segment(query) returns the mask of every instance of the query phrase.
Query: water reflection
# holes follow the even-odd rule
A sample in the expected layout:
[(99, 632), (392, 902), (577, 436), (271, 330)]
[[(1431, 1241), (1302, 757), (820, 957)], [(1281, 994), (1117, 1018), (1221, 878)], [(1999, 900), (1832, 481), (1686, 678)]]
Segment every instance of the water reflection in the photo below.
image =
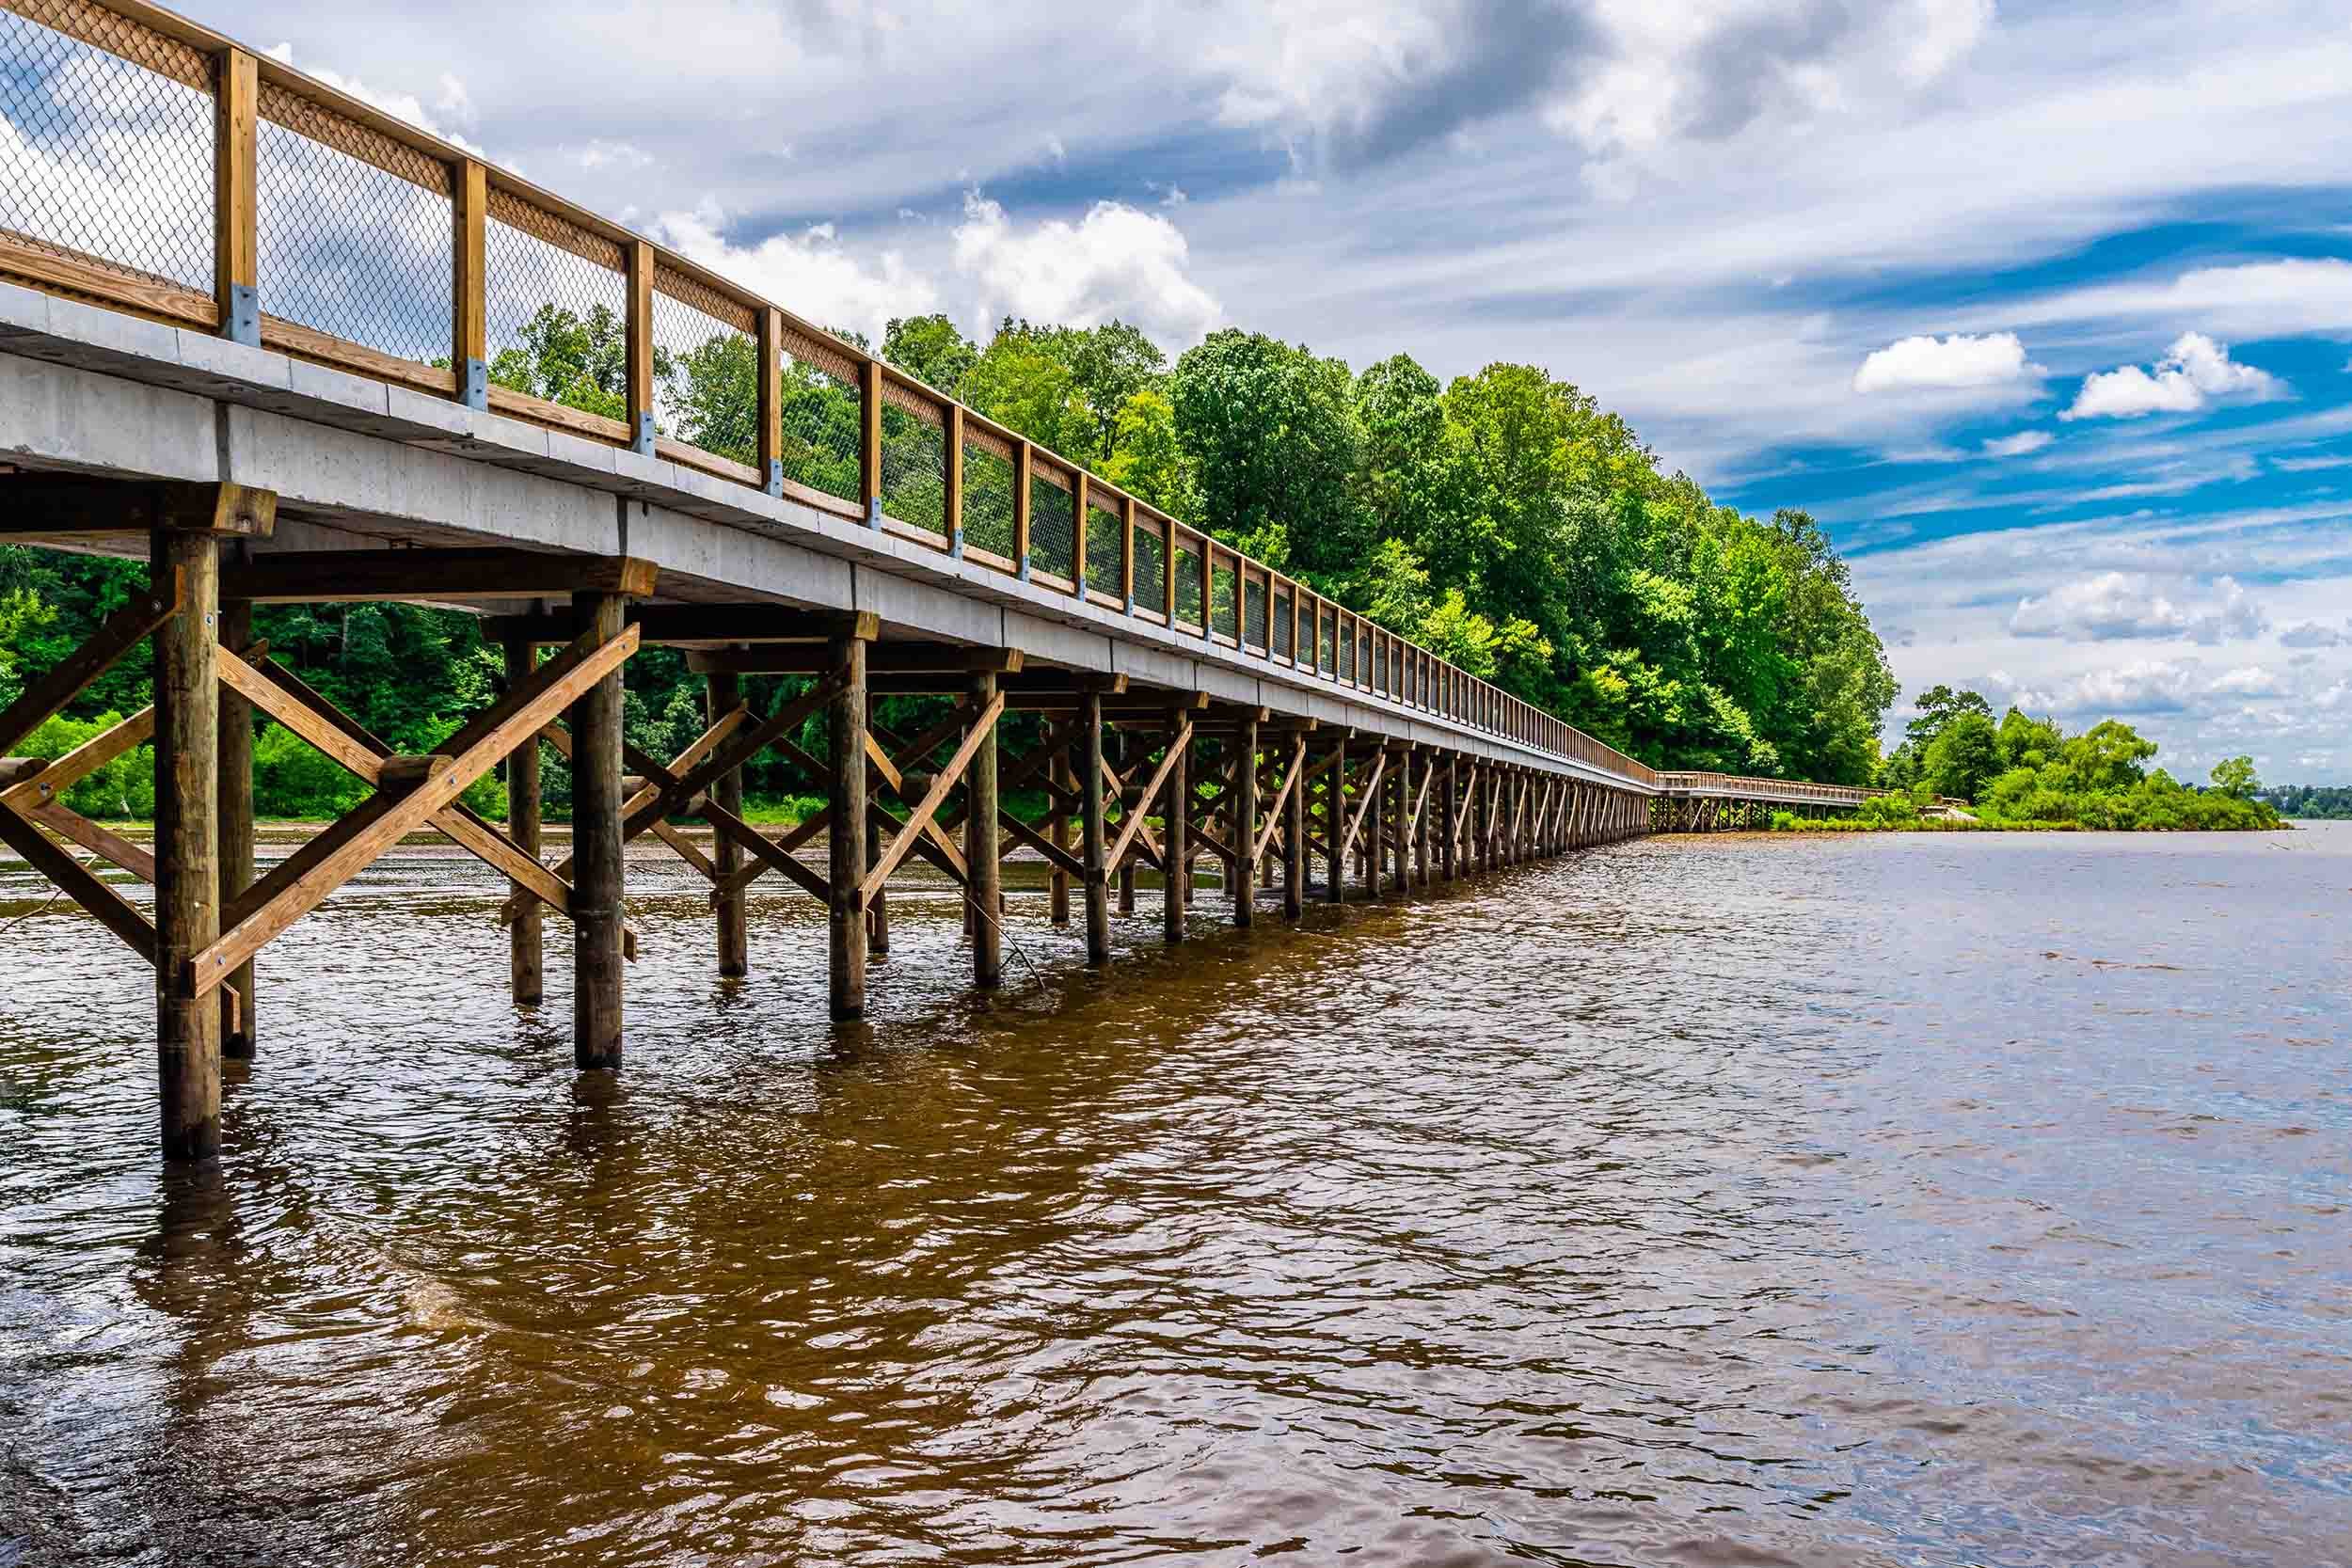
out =
[(1378, 1562), (2322, 1560), (2352, 1531), (2352, 1326), (2339, 1007), (2351, 837), (2275, 839), (1660, 841), (1590, 853), (1434, 900), (1219, 935), (1214, 893), (1182, 958), (1162, 954), (1150, 897), (1104, 977), (1022, 887), (1006, 994), (972, 997), (950, 898), (899, 898), (866, 1024), (827, 1024), (818, 911), (782, 894), (755, 903), (751, 977), (715, 981), (704, 900), (657, 862), (633, 866), (630, 1068), (618, 1081), (571, 1072), (562, 935), (550, 930), (547, 1006), (509, 1008), (495, 884), (461, 861), (404, 855), (301, 927), (265, 958), (263, 1056), (225, 1111), (230, 1156), (215, 1178), (163, 1180), (152, 1168), (145, 980), (60, 918), (30, 922), (1, 1011), (0, 1528), (39, 1561), (1234, 1561), (1279, 1554)]

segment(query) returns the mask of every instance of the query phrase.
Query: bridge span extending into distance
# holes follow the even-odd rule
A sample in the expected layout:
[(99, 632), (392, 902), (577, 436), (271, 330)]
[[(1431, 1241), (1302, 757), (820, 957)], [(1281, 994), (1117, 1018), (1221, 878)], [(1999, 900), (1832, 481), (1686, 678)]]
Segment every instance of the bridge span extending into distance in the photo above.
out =
[[(0, 754), (151, 638), (154, 705), (63, 758), (0, 760), (0, 839), (156, 967), (163, 1155), (191, 1161), (217, 1149), (222, 1055), (253, 1055), (262, 1031), (256, 964), (270, 942), (410, 833), (437, 832), (508, 877), (514, 996), (539, 1001), (545, 916), (571, 921), (577, 1065), (621, 1065), (625, 967), (679, 956), (637, 952), (624, 914), (624, 843), (658, 834), (709, 880), (721, 974), (747, 972), (747, 888), (770, 874), (827, 906), (831, 1011), (859, 1017), (894, 876), (916, 860), (963, 889), (974, 984), (1002, 981), (1002, 857), (1025, 850), (1050, 864), (1057, 921), (1079, 900), (1092, 963), (1111, 960), (1113, 919), (1134, 913), (1138, 866), (1156, 872), (1166, 940), (1183, 941), (1196, 863), (1219, 866), (1234, 923), (1323, 900), (1388, 896), (1646, 832), (1728, 825), (1752, 808), (1851, 809), (1869, 791), (1649, 768), (688, 260), (229, 39), (130, 0), (0, 0), (0, 539), (149, 558), (152, 585), (0, 714)], [(342, 601), (466, 606), (505, 652), (505, 692), (429, 753), (397, 754), (255, 642), (253, 605)], [(257, 876), (252, 760), (255, 714), (278, 722), (374, 788), (364, 803)], [(505, 385), (499, 358), (548, 306), (614, 325), (625, 347), (617, 413), (580, 408)], [(677, 646), (707, 679), (707, 730), (677, 757), (642, 755), (622, 734), (624, 662), (653, 644)], [(68, 785), (151, 739), (157, 763), (151, 850), (66, 807)], [(741, 768), (772, 749), (827, 783), (826, 808), (789, 832), (761, 832), (741, 818)], [(741, 356), (757, 389), (733, 422), (682, 412), (656, 367), (692, 354)], [(541, 850), (540, 759), (548, 746), (569, 759), (572, 851), (551, 865)], [(873, 722), (871, 696), (951, 698), (919, 735)], [(468, 809), (462, 792), (503, 765), (510, 812), (502, 824)], [(767, 712), (743, 701), (743, 677), (775, 673), (807, 683)], [(1050, 816), (1036, 826), (1002, 809), (1011, 786), (1044, 789)], [(1037, 743), (999, 756), (999, 720), (1033, 712)], [(709, 849), (672, 819), (707, 823)]]

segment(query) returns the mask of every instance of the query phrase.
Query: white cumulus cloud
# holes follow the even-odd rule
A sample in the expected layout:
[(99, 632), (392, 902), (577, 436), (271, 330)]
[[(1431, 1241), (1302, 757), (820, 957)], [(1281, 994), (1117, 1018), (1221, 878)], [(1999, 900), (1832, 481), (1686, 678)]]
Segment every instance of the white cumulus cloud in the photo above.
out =
[(1001, 205), (974, 192), (965, 198), (963, 217), (953, 232), (952, 265), (979, 289), (978, 317), (987, 324), (1005, 314), (1075, 326), (1094, 326), (1118, 317), (1179, 349), (1196, 342), (1223, 319), (1221, 305), (1187, 275), (1190, 260), (1185, 235), (1168, 217), (1112, 201), (1098, 202), (1075, 224), (1056, 218), (1018, 231)]
[(2058, 584), (2044, 594), (2021, 597), (2009, 624), (2016, 636), (2090, 641), (2183, 639), (2207, 644), (2260, 636), (2268, 627), (2267, 618), (2240, 583), (2227, 575), (2216, 578), (2205, 603), (2183, 603), (2159, 589), (2144, 574), (2107, 571)]
[(1869, 354), (1852, 377), (1853, 391), (1866, 394), (1891, 391), (1984, 388), (2016, 382), (2041, 370), (2030, 362), (2021, 341), (2013, 331), (1979, 335), (1912, 336)]
[(2302, 622), (2288, 626), (2280, 631), (2279, 641), (2282, 646), (2293, 649), (2316, 649), (2352, 646), (2352, 619), (2348, 619), (2341, 628), (2315, 621)]
[(2093, 418), (2136, 418), (2153, 413), (2194, 413), (2218, 402), (2263, 401), (2286, 395), (2286, 384), (2258, 368), (2232, 360), (2229, 346), (2199, 332), (2185, 332), (2151, 370), (2130, 364), (2087, 376), (2074, 404), (2058, 416), (2062, 420)]
[(882, 323), (894, 316), (921, 314), (940, 309), (940, 293), (935, 282), (914, 269), (897, 249), (849, 248), (839, 243), (832, 225), (817, 225), (797, 233), (780, 233), (748, 245), (737, 245), (724, 237), (725, 215), (714, 206), (706, 206), (693, 212), (663, 214), (654, 225), (654, 236), (695, 261), (820, 326), (854, 328), (878, 338)]

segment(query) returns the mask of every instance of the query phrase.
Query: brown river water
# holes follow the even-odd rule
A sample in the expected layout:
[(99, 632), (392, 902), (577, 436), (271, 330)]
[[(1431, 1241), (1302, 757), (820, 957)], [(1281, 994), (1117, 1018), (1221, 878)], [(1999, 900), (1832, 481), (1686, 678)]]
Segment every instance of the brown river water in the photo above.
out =
[[(1426, 898), (1231, 932), (1210, 890), (1180, 958), (1161, 950), (1151, 892), (1108, 977), (1084, 971), (1080, 935), (1049, 930), (1034, 871), (1014, 894), (1010, 990), (972, 998), (950, 900), (903, 897), (867, 1025), (829, 1026), (815, 906), (781, 891), (755, 903), (750, 981), (716, 981), (705, 903), (676, 862), (634, 861), (628, 1071), (585, 1081), (570, 1069), (566, 946), (550, 921), (548, 1006), (512, 1009), (490, 874), (420, 847), (382, 863), (264, 956), (262, 1062), (231, 1082), (218, 1173), (167, 1180), (154, 1157), (151, 982), (132, 956), (55, 908), (0, 936), (0, 1564), (911, 1563), (2310, 1564), (2352, 1562), (2352, 823), (2285, 834), (1662, 838), (1585, 852)], [(0, 865), (0, 921), (38, 903), (23, 867)]]

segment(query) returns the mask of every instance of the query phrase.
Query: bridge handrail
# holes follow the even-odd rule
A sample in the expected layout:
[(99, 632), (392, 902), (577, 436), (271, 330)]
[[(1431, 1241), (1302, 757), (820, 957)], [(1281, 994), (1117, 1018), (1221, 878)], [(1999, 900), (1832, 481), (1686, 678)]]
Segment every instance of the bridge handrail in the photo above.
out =
[(1655, 773), (1655, 785), (1661, 793), (1714, 795), (1805, 800), (1840, 805), (1857, 805), (1867, 800), (1891, 793), (1883, 789), (1825, 784), (1804, 782), (1734, 775), (1706, 770), (1664, 770)]

